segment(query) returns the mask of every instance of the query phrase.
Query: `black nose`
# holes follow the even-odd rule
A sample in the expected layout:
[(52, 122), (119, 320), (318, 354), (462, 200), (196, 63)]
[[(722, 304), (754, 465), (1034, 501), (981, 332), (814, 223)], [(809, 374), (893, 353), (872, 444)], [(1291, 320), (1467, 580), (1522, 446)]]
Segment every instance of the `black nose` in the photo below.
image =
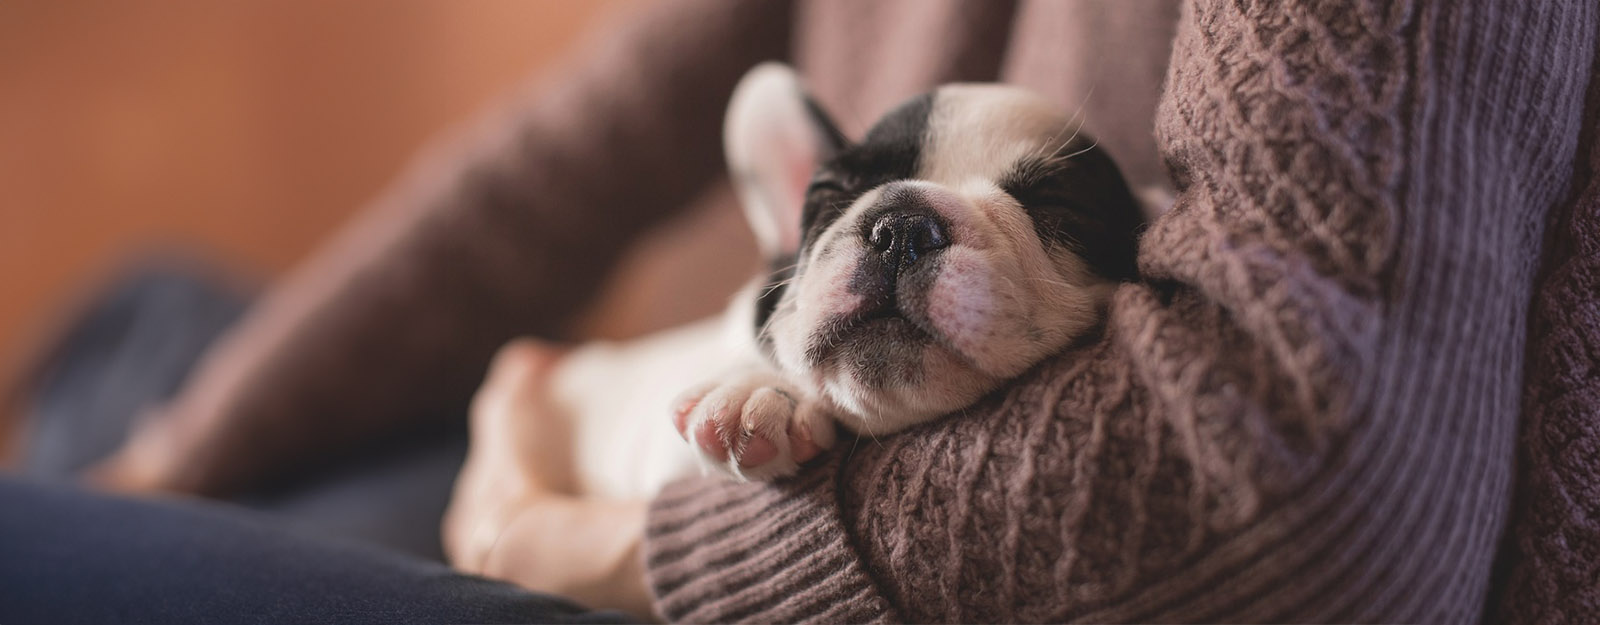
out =
[(894, 211), (880, 216), (871, 229), (867, 243), (883, 254), (886, 261), (898, 267), (904, 267), (917, 261), (920, 257), (949, 245), (944, 228), (936, 217), (920, 212), (904, 212)]

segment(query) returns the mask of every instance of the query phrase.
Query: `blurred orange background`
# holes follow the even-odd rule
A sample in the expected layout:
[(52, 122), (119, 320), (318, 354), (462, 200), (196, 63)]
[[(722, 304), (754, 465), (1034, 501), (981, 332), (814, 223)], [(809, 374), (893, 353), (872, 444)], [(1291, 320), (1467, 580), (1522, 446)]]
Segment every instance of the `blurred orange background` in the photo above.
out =
[(266, 279), (286, 269), (380, 189), (426, 139), (509, 91), (556, 59), (618, 1), (498, 1), (348, 0), (291, 3), (200, 1), (125, 3), (38, 0), (0, 3), (0, 291), (0, 381), (15, 370), (20, 354), (71, 298), (143, 249), (192, 249), (244, 274)]

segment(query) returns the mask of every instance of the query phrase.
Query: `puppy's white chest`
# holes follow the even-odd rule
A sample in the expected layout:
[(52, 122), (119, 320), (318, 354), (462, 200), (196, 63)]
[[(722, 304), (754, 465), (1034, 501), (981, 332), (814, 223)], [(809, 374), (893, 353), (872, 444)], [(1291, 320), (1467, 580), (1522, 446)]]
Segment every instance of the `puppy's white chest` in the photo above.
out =
[(716, 317), (626, 343), (589, 343), (570, 354), (551, 377), (550, 398), (556, 413), (569, 420), (573, 441), (574, 485), (584, 494), (615, 498), (651, 497), (670, 481), (701, 472), (692, 450), (675, 430), (669, 416), (673, 400), (686, 389), (705, 381), (709, 372), (724, 371), (741, 359), (743, 346), (729, 337), (724, 318)]

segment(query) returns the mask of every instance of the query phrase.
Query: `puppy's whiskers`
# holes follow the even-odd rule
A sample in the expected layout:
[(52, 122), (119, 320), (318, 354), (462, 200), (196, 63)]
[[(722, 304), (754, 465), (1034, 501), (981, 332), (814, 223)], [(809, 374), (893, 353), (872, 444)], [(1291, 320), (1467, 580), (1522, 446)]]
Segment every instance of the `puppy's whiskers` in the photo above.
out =
[(765, 297), (778, 289), (786, 286), (791, 283), (795, 282), (797, 278), (793, 277), (787, 279), (775, 282), (769, 284), (759, 293), (758, 297)]
[[(883, 449), (883, 446), (881, 442), (877, 437), (874, 431), (869, 430), (868, 435), (879, 449)], [(880, 408), (874, 416), (875, 420), (881, 423), (885, 421)]]
[[(1030, 154), (1030, 158), (1041, 159), (1047, 159), (1070, 144), (1079, 136), (1087, 121), (1087, 104), (1096, 89), (1092, 84), (1072, 114), (1051, 137)], [(1064, 141), (1057, 144), (1057, 140), (1066, 131), (1068, 127), (1072, 127), (1072, 134)]]
[[(757, 330), (756, 337), (770, 336), (772, 326), (778, 318), (778, 312), (783, 310), (786, 302), (780, 302), (778, 306), (774, 308), (774, 311)], [(791, 301), (786, 304), (792, 308), (793, 304)]]
[(1041, 282), (1063, 287), (1072, 288), (1076, 286), (1062, 281), (1039, 277), (1031, 277), (1029, 280)]
[(1093, 150), (1098, 146), (1098, 139), (1094, 139), (1088, 147), (1082, 149), (1071, 154), (1061, 157), (1064, 160), (1069, 160)]

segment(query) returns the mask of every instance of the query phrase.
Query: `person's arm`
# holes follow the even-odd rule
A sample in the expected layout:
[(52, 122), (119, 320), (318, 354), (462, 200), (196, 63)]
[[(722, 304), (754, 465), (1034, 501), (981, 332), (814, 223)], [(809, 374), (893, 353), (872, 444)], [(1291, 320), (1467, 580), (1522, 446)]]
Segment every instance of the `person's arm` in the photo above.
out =
[(1103, 339), (1063, 354), (965, 414), (890, 438), (843, 445), (834, 463), (789, 483), (738, 485), (696, 479), (670, 485), (650, 509), (643, 551), (658, 611), (669, 619), (695, 622), (1260, 621), (1470, 622), (1477, 620), (1509, 501), (1527, 305), (1547, 212), (1568, 197), (1596, 37), (1592, 10), (1578, 4), (1401, 2), (1389, 4), (1295, 1), (1250, 5), (1202, 0), (1185, 12), (1158, 118), (1160, 141), (1179, 191), (1175, 208), (1154, 222), (1140, 244), (1141, 281), (1116, 293)]
[(600, 35), (565, 73), (541, 83), (533, 97), (430, 155), (377, 205), (275, 289), (208, 358), (178, 398), (96, 474), (102, 482), (131, 489), (161, 489), (216, 494), (237, 490), (285, 468), (307, 466), (376, 431), (455, 414), (481, 378), (492, 351), (516, 335), (558, 336), (571, 315), (586, 303), (626, 243), (683, 204), (723, 170), (720, 138), (722, 109), (737, 79), (756, 62), (787, 55), (792, 8), (787, 1), (686, 0), (651, 4)]

